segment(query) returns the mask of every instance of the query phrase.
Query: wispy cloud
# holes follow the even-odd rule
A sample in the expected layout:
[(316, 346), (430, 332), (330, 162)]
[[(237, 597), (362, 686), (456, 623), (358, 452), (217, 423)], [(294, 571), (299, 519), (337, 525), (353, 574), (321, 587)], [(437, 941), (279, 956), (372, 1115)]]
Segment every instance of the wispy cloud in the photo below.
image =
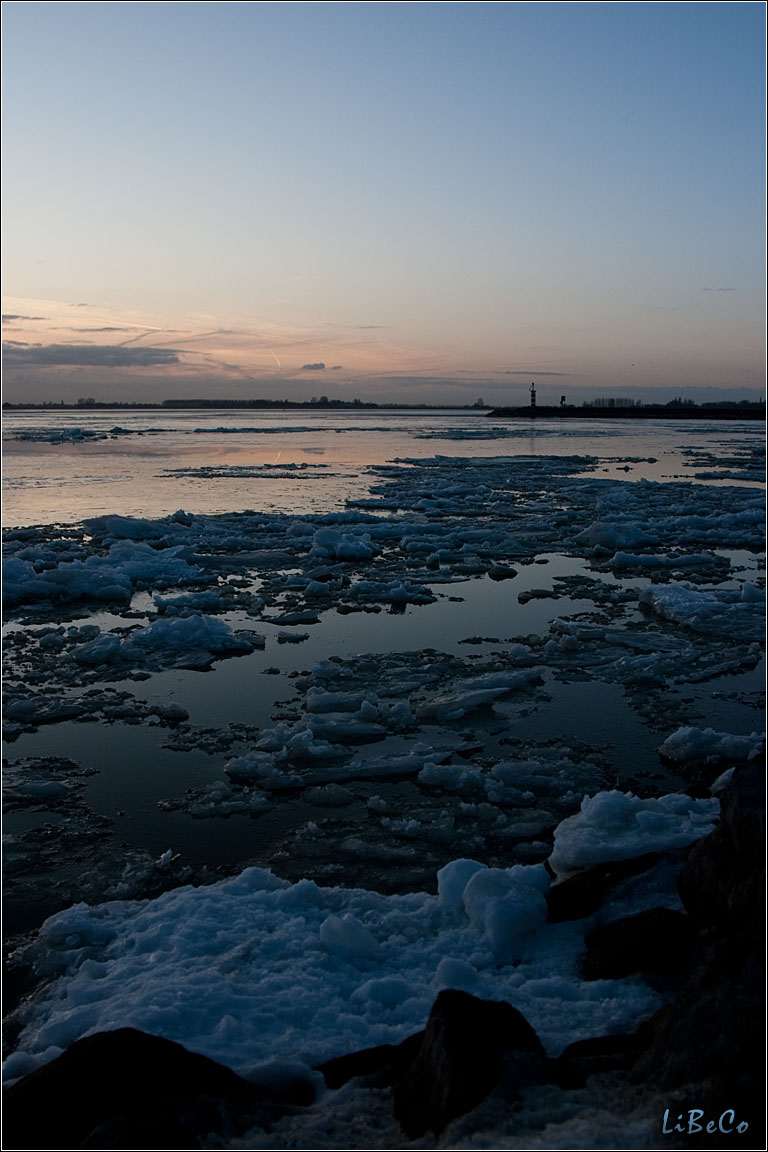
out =
[(564, 372), (543, 371), (535, 369), (528, 369), (524, 370), (502, 370), (502, 374), (507, 375), (514, 375), (548, 377), (564, 377), (570, 375), (570, 373)]
[(731, 287), (704, 287), (703, 290), (705, 292), (714, 292), (718, 293), (735, 292), (739, 291), (735, 288)]
[(22, 320), (23, 321), (44, 321), (48, 319), (47, 317), (37, 316), (29, 316), (17, 314), (2, 314), (2, 321), (3, 323)]
[(50, 344), (23, 349), (4, 344), (6, 367), (41, 366), (77, 366), (128, 367), (132, 368), (180, 363), (177, 350), (158, 348), (144, 348), (132, 349), (103, 345), (82, 345)]
[[(84, 327), (76, 328), (72, 328), (72, 331), (80, 333), (95, 332), (125, 332), (131, 330), (135, 330), (140, 326), (132, 325), (122, 325), (118, 326)], [(145, 331), (147, 329), (141, 329)]]

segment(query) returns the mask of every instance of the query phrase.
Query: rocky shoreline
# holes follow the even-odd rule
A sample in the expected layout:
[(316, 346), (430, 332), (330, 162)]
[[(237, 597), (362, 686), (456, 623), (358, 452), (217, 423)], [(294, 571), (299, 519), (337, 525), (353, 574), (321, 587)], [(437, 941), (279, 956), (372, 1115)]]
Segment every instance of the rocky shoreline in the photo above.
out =
[[(287, 1118), (299, 1124), (316, 1109), (333, 1110), (333, 1096), (349, 1085), (392, 1117), (388, 1137), (399, 1131), (402, 1141), (376, 1147), (499, 1147), (482, 1139), (489, 1110), (505, 1137), (504, 1147), (626, 1147), (605, 1132), (601, 1143), (565, 1142), (542, 1143), (543, 1133), (526, 1143), (526, 1127), (515, 1119), (537, 1093), (552, 1101), (560, 1094), (577, 1116), (581, 1098), (606, 1096), (612, 1114), (640, 1113), (650, 1139), (636, 1148), (764, 1148), (764, 1055), (765, 761), (763, 756), (736, 768), (720, 795), (721, 817), (716, 829), (691, 847), (679, 872), (678, 889), (686, 913), (658, 907), (604, 925), (588, 935), (582, 961), (584, 979), (614, 979), (637, 971), (670, 999), (632, 1033), (577, 1040), (555, 1058), (547, 1057), (536, 1031), (513, 1006), (448, 987), (438, 994), (424, 1030), (395, 1045), (384, 1044), (319, 1064), (314, 1082), (287, 1066), (270, 1085), (256, 1085), (208, 1058), (190, 1053), (182, 1046), (131, 1028), (99, 1033), (73, 1043), (61, 1056), (13, 1084), (4, 1098), (4, 1148), (363, 1147), (355, 1141), (312, 1144), (283, 1143), (274, 1128)], [(656, 855), (593, 868), (551, 886), (548, 899), (550, 922), (578, 919), (595, 912), (612, 885), (659, 862)]]

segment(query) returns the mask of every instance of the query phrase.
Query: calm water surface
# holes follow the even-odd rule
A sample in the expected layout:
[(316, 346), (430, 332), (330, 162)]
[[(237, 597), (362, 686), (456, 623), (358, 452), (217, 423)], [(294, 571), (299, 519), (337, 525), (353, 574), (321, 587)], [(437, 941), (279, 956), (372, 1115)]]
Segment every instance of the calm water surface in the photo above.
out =
[[(702, 465), (686, 453), (692, 448), (711, 455), (710, 468), (745, 444), (762, 445), (765, 431), (759, 424), (661, 421), (502, 421), (474, 412), (335, 411), (331, 412), (135, 411), (58, 411), (6, 413), (3, 423), (4, 481), (4, 524), (9, 527), (50, 523), (73, 523), (92, 516), (113, 513), (152, 518), (170, 514), (181, 507), (200, 514), (254, 510), (294, 513), (331, 511), (342, 507), (346, 498), (362, 494), (375, 479), (370, 469), (398, 458), (422, 458), (434, 456), (581, 455), (601, 457), (600, 473), (625, 480), (692, 478)], [(73, 435), (79, 430), (108, 438), (56, 443), (27, 437)]]

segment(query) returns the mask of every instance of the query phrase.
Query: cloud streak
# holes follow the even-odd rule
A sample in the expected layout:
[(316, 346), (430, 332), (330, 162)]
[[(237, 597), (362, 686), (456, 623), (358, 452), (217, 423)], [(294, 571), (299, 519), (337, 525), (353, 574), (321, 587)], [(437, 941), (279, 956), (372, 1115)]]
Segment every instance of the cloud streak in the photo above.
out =
[(6, 367), (43, 366), (93, 366), (113, 368), (139, 368), (149, 366), (179, 364), (179, 357), (176, 350), (161, 348), (127, 348), (104, 345), (80, 345), (50, 344), (23, 349), (4, 344), (4, 361)]
[(521, 376), (556, 377), (566, 377), (571, 373), (563, 372), (542, 371), (535, 369), (527, 369), (525, 370), (502, 370), (502, 374), (506, 375)]

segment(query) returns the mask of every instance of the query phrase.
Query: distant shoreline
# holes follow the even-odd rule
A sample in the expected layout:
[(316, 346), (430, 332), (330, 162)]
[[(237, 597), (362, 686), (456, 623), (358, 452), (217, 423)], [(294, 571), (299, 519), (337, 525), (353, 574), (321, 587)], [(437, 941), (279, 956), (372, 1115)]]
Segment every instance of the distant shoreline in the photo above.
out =
[(408, 413), (451, 412), (474, 413), (492, 418), (581, 420), (614, 419), (735, 420), (766, 421), (765, 404), (685, 405), (589, 406), (506, 406), (443, 404), (438, 405), (361, 402), (330, 400), (326, 402), (257, 400), (253, 401), (219, 400), (202, 398), (198, 400), (152, 402), (90, 401), (86, 403), (58, 403), (4, 402), (1, 409), (5, 412), (38, 411), (47, 412), (144, 411), (172, 412), (187, 411), (246, 411), (250, 412), (287, 411), (403, 412)]
[(487, 414), (493, 418), (536, 419), (591, 420), (599, 419), (732, 420), (766, 421), (766, 410), (764, 405), (758, 405), (742, 407), (721, 406), (684, 406), (645, 405), (634, 407), (562, 407), (556, 406), (500, 407), (494, 409)]
[(276, 411), (347, 411), (351, 412), (390, 411), (420, 412), (441, 411), (458, 411), (485, 415), (489, 413), (491, 406), (448, 404), (439, 405), (336, 401), (331, 400), (326, 403), (306, 401), (257, 401), (211, 400), (202, 399), (177, 402), (173, 401), (156, 403), (147, 402), (95, 401), (91, 403), (59, 403), (3, 402), (2, 411), (45, 411), (50, 412), (73, 411), (85, 413), (97, 411), (153, 411), (168, 412), (191, 411), (249, 411), (253, 412)]

